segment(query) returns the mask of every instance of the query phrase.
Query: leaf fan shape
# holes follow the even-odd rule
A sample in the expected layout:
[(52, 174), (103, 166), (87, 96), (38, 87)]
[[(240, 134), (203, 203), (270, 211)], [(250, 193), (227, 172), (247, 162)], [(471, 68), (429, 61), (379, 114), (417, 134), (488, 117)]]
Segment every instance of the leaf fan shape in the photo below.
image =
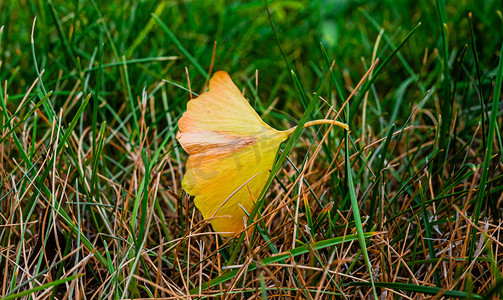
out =
[(186, 171), (181, 185), (189, 195), (194, 196), (194, 203), (205, 219), (209, 219), (214, 230), (224, 236), (231, 236), (243, 230), (246, 220), (245, 211), (249, 214), (266, 183), (280, 144), (291, 134), (287, 131), (278, 131), (266, 124), (249, 104), (226, 72), (220, 71), (214, 74), (209, 84), (209, 91), (188, 102), (186, 111), (178, 122), (179, 128), (177, 139), (189, 156), (186, 166)]

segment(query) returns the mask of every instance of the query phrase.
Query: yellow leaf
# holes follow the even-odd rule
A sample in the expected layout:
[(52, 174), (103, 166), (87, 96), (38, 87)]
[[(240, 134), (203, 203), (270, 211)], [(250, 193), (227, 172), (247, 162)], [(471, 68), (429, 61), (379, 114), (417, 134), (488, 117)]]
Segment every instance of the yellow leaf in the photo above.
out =
[[(189, 195), (194, 196), (194, 203), (205, 219), (209, 219), (214, 230), (224, 236), (230, 236), (241, 231), (246, 223), (246, 214), (251, 212), (254, 206), (254, 200), (258, 198), (267, 180), (280, 144), (290, 136), (294, 128), (284, 131), (279, 131), (266, 124), (253, 109), (225, 71), (215, 72), (209, 84), (209, 91), (188, 102), (186, 111), (178, 122), (179, 128), (177, 139), (189, 156), (186, 166), (186, 171), (181, 185)], [(347, 125), (331, 120), (317, 120), (306, 123), (305, 127), (320, 124), (338, 125), (347, 129)]]

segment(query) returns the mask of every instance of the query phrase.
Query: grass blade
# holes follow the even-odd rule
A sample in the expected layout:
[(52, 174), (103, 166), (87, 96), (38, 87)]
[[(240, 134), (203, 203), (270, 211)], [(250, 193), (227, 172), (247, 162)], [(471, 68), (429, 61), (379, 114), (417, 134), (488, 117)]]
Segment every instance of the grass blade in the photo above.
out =
[[(348, 235), (343, 237), (338, 237), (317, 242), (289, 250), (283, 253), (266, 258), (259, 262), (260, 266), (265, 266), (283, 261), (288, 259), (294, 257), (314, 251), (359, 239), (358, 235)], [(197, 287), (190, 290), (191, 295), (199, 292), (199, 290), (205, 291), (209, 288), (216, 286), (234, 278), (239, 271), (239, 269), (235, 270), (229, 271), (222, 275), (206, 283), (201, 287)], [(259, 265), (256, 263), (251, 263), (247, 268), (248, 272), (255, 270)], [(365, 233), (363, 237), (368, 238), (372, 237), (375, 233), (371, 232), (369, 233)]]
[[(369, 273), (370, 279), (371, 284), (375, 300), (379, 300), (378, 299), (376, 288), (374, 284), (372, 267), (369, 258), (362, 225), (359, 208), (358, 200), (356, 197), (355, 190), (353, 182), (352, 174), (351, 165), (349, 157), (349, 134), (348, 130), (345, 130), (345, 161), (346, 173), (347, 181), (353, 214), (355, 222), (355, 226), (357, 233), (358, 239), (364, 258), (367, 269)], [(349, 122), (349, 105), (346, 106), (347, 118), (347, 122)]]
[(39, 286), (35, 287), (32, 289), (9, 295), (2, 297), (2, 300), (6, 300), (17, 299), (30, 295), (33, 293), (40, 291), (44, 291), (50, 288), (54, 288), (60, 285), (73, 280), (82, 276), (82, 274), (78, 274), (80, 275), (74, 276), (76, 275), (65, 278), (56, 280), (46, 284)]
[(485, 149), (484, 162), (482, 168), (482, 172), (478, 191), (475, 212), (473, 219), (475, 226), (471, 231), (472, 236), (469, 250), (468, 261), (472, 261), (476, 242), (477, 231), (476, 227), (478, 226), (483, 202), (486, 196), (486, 185), (488, 178), (492, 153), (493, 142), (495, 135), (495, 131), (500, 129), (496, 128), (497, 123), (498, 111), (503, 79), (503, 43), (500, 52), (497, 75), (496, 79), (491, 113), (487, 141), (487, 145)]
[(168, 27), (156, 14), (152, 14), (152, 15), (155, 20), (161, 27), (175, 45), (182, 53), (205, 79), (209, 75), (199, 63), (196, 58), (193, 57), (185, 48), (173, 33)]
[[(475, 294), (468, 295), (466, 292), (456, 291), (448, 291), (437, 287), (425, 286), (413, 285), (415, 284), (399, 283), (375, 282), (375, 286), (382, 288), (390, 289), (395, 290), (402, 290), (409, 291), (431, 295), (437, 295), (442, 292), (442, 296), (465, 299), (463, 298), (474, 299), (483, 299), (482, 297)], [(349, 285), (360, 286), (370, 286), (370, 283), (364, 282), (354, 282)]]
[[(393, 51), (390, 55), (386, 57), (378, 67), (374, 70), (373, 75), (365, 84), (362, 88), (359, 95), (356, 99), (352, 104), (349, 113), (349, 117), (348, 122), (351, 122), (353, 118), (356, 114), (356, 110), (357, 110), (364, 97), (365, 93), (372, 85), (378, 77), (378, 76), (384, 68), (414, 33), (418, 30), (422, 23), (418, 23), (407, 35)], [(351, 123), (347, 123), (348, 125)]]

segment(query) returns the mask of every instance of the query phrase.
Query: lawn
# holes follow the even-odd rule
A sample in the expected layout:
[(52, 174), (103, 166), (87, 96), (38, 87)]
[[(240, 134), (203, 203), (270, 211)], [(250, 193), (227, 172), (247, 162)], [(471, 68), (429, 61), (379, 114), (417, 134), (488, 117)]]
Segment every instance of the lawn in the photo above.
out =
[[(159, 1), (8, 1), (0, 1), (0, 298), (9, 299), (237, 298), (304, 299), (500, 299), (503, 295), (503, 162), (502, 155), (503, 7), (501, 1), (390, 0), (374, 1), (341, 0)], [(211, 87), (218, 94), (218, 71), (226, 71), (238, 89), (228, 104), (202, 105), (199, 97)], [(278, 130), (293, 128), (284, 139), (250, 133), (254, 110), (265, 123)], [(234, 210), (247, 229), (233, 230), (227, 215), (215, 217), (211, 209), (222, 207), (229, 201), (246, 201)], [(196, 124), (203, 132), (190, 148), (182, 137)], [(228, 158), (194, 166), (198, 153)], [(253, 163), (242, 159), (242, 150), (260, 154)], [(234, 114), (223, 113), (239, 100), (243, 108)], [(227, 189), (228, 199), (216, 197), (211, 191)], [(190, 113), (198, 105), (212, 113)], [(210, 147), (203, 142), (213, 138)]]

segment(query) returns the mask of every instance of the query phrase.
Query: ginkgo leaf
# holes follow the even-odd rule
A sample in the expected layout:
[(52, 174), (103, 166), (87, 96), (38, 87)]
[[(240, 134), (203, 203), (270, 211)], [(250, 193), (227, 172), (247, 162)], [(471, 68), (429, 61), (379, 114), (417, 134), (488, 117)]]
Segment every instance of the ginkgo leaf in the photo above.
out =
[[(194, 196), (194, 203), (205, 219), (209, 219), (214, 230), (224, 236), (230, 236), (244, 229), (246, 213), (252, 212), (255, 200), (259, 196), (266, 183), (277, 152), (281, 143), (289, 137), (293, 130), (279, 131), (266, 124), (253, 109), (225, 71), (215, 72), (209, 84), (209, 91), (188, 102), (186, 111), (178, 122), (179, 128), (177, 139), (189, 156), (186, 166), (186, 171), (181, 185), (189, 195)], [(347, 128), (344, 124), (330, 120), (320, 120), (312, 124), (333, 124)]]

